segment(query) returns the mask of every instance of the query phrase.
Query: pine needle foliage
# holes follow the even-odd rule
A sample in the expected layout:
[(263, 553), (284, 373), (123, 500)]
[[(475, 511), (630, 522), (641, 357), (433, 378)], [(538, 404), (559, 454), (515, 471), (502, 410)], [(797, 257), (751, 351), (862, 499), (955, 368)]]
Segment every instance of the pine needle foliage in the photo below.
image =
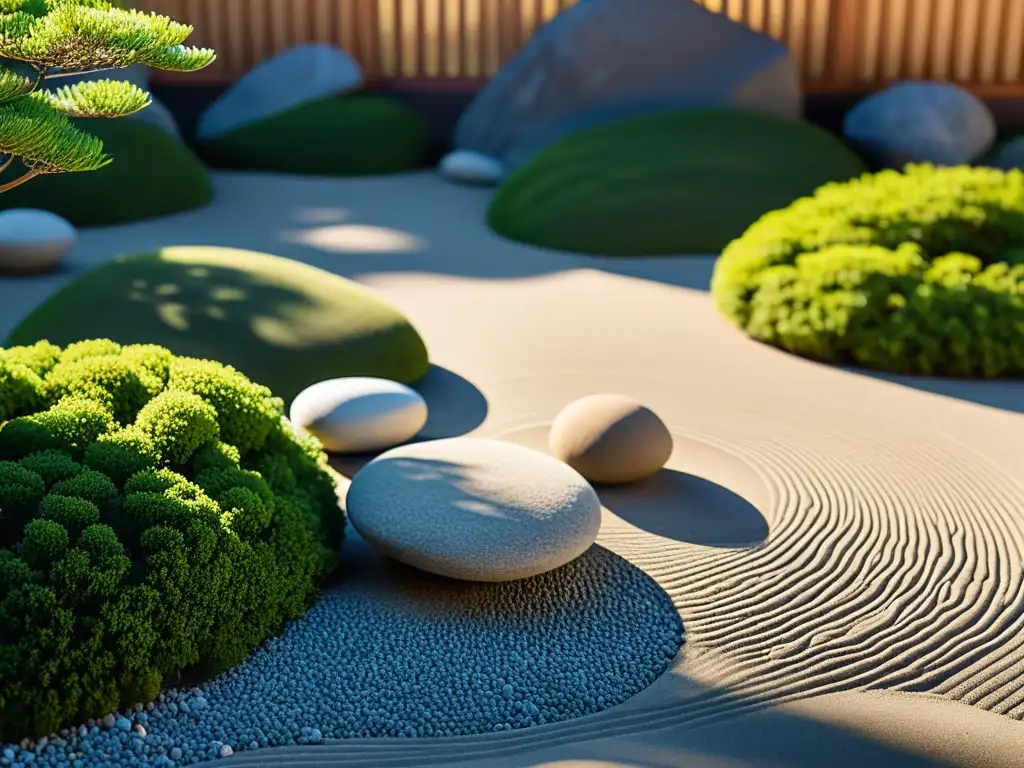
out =
[(6, 170), (17, 157), (28, 172), (6, 183), (0, 183), (2, 193), (38, 175), (96, 170), (111, 162), (101, 140), (75, 126), (68, 118), (116, 118), (128, 116), (150, 105), (150, 94), (131, 83), (112, 80), (82, 82), (52, 90), (41, 90), (46, 80), (140, 64), (157, 69), (191, 73), (210, 64), (216, 56), (212, 50), (183, 45), (194, 28), (159, 15), (125, 8), (108, 0), (0, 0), (0, 154), (3, 160), (0, 171)]

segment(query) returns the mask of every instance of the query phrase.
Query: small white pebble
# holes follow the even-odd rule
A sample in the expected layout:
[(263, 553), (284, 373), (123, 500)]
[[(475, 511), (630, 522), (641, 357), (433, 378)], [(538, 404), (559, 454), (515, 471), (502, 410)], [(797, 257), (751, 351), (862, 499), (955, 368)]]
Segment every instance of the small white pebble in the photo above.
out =
[(220, 757), (225, 758), (233, 755), (233, 750), (230, 746), (226, 744), (221, 746), (219, 753)]
[(144, 726), (140, 724), (136, 724), (133, 729), (138, 735), (142, 737), (146, 737), (147, 732)]

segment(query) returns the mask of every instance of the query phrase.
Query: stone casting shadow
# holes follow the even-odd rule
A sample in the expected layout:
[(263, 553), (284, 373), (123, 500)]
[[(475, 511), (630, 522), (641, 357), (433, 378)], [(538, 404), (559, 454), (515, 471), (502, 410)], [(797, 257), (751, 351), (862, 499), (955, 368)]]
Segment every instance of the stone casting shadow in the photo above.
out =
[[(428, 418), (426, 424), (410, 443), (458, 437), (468, 434), (482, 424), (488, 414), (488, 402), (482, 392), (469, 381), (455, 372), (431, 363), (428, 373), (411, 387), (422, 395), (428, 406)], [(351, 478), (381, 452), (356, 454), (332, 454), (329, 458), (332, 467), (346, 477)]]
[(723, 548), (744, 548), (758, 545), (767, 539), (769, 532), (768, 522), (754, 505), (734, 492), (707, 479), (670, 469), (663, 469), (652, 477), (640, 482), (621, 486), (598, 486), (597, 490), (603, 505), (617, 516), (636, 527), (652, 534), (686, 543)]

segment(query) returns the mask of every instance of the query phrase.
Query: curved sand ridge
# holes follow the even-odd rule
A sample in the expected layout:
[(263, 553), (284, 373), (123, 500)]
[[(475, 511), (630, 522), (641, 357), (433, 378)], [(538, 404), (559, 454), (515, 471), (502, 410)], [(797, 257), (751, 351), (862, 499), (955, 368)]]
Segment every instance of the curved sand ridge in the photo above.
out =
[[(747, 340), (717, 316), (705, 291), (711, 259), (600, 260), (542, 252), (493, 238), (482, 224), (488, 192), (444, 186), (426, 174), (385, 180), (311, 180), (221, 175), (219, 200), (206, 211), (126, 229), (85, 232), (73, 258), (89, 263), (160, 242), (183, 242), (182, 226), (193, 232), (186, 241), (256, 247), (311, 261), (368, 284), (405, 311), (425, 337), (434, 362), (473, 383), (487, 401), (487, 419), (472, 433), (544, 448), (546, 427), (565, 404), (588, 393), (611, 392), (636, 397), (656, 411), (672, 429), (677, 447), (666, 472), (632, 488), (598, 490), (607, 511), (598, 543), (643, 569), (671, 596), (684, 621), (687, 643), (671, 670), (626, 703), (584, 719), (485, 736), (414, 740), (356, 740), (235, 754), (234, 765), (312, 765), (428, 766), (472, 759), (482, 765), (533, 766), (578, 760), (642, 766), (766, 766), (728, 746), (757, 722), (771, 726), (779, 711), (814, 725), (844, 700), (851, 711), (874, 708), (872, 689), (939, 694), (974, 706), (939, 708), (934, 718), (964, 736), (961, 753), (935, 753), (925, 734), (887, 762), (859, 753), (837, 732), (820, 738), (835, 751), (799, 766), (918, 766), (913, 754), (932, 754), (940, 765), (1004, 768), (984, 734), (998, 712), (1001, 735), (1024, 751), (1024, 471), (1024, 417), (920, 391), (801, 360)], [(344, 245), (346, 223), (292, 235), (305, 207), (336, 206), (353, 225), (362, 221), (408, 234), (420, 250), (383, 254)], [(910, 694), (887, 700), (884, 720), (912, 722), (934, 697)], [(994, 385), (963, 383), (957, 389), (980, 397), (999, 386), (1004, 403), (1024, 402), (1024, 381)], [(39, 282), (0, 311), (9, 327), (16, 301), (38, 300)], [(874, 744), (878, 719), (851, 713)], [(449, 436), (440, 420), (429, 436)]]

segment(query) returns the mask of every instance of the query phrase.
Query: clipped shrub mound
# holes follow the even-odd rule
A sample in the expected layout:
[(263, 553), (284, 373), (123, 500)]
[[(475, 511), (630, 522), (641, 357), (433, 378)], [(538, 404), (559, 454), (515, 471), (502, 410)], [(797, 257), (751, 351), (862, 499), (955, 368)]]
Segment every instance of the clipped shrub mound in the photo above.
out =
[(200, 152), (214, 166), (237, 169), (334, 176), (353, 176), (397, 173), (422, 168), (429, 163), (433, 143), (429, 125), (420, 114), (395, 99), (375, 94), (358, 94), (322, 99), (261, 121), (249, 124), (200, 144)]
[(669, 112), (607, 124), (577, 133), (544, 150), (508, 178), (492, 201), (487, 218), (491, 227), (504, 237), (542, 247), (591, 254), (620, 256), (718, 252), (767, 211), (784, 206), (829, 181), (850, 179), (866, 170), (861, 160), (832, 135), (809, 124), (760, 113), (723, 108)]
[(283, 402), (233, 369), (210, 361), (177, 357), (156, 345), (121, 346), (109, 340), (88, 340), (62, 349), (47, 342), (0, 351), (0, 742), (45, 735), (60, 727), (153, 699), (160, 687), (187, 672), (212, 674), (237, 664), (254, 648), (312, 605), (321, 579), (335, 567), (344, 524), (319, 443), (297, 435), (283, 417)]
[(103, 140), (105, 152), (113, 157), (113, 162), (96, 171), (41, 176), (0, 195), (0, 209), (19, 208), (36, 208), (54, 212), (78, 227), (103, 226), (127, 223), (186, 211), (204, 206), (212, 200), (213, 190), (206, 168), (188, 148), (159, 128), (135, 119), (91, 119), (74, 121), (79, 127)]
[(91, 270), (49, 298), (12, 331), (6, 343), (23, 346), (44, 338), (60, 345), (102, 336), (123, 343), (157, 343), (177, 354), (217, 360), (233, 366), (289, 402), (305, 387), (326, 379), (349, 376), (372, 376), (410, 383), (422, 377), (429, 367), (426, 347), (412, 324), (395, 308), (355, 282), (293, 260), (237, 249), (210, 247), (175, 247), (113, 261)]
[(983, 378), (1024, 375), (1024, 172), (981, 168), (908, 165), (904, 174), (890, 170), (842, 184), (830, 184), (783, 210), (766, 215), (728, 247), (717, 262), (711, 287), (718, 309), (754, 338), (813, 359), (855, 364), (897, 373)]

